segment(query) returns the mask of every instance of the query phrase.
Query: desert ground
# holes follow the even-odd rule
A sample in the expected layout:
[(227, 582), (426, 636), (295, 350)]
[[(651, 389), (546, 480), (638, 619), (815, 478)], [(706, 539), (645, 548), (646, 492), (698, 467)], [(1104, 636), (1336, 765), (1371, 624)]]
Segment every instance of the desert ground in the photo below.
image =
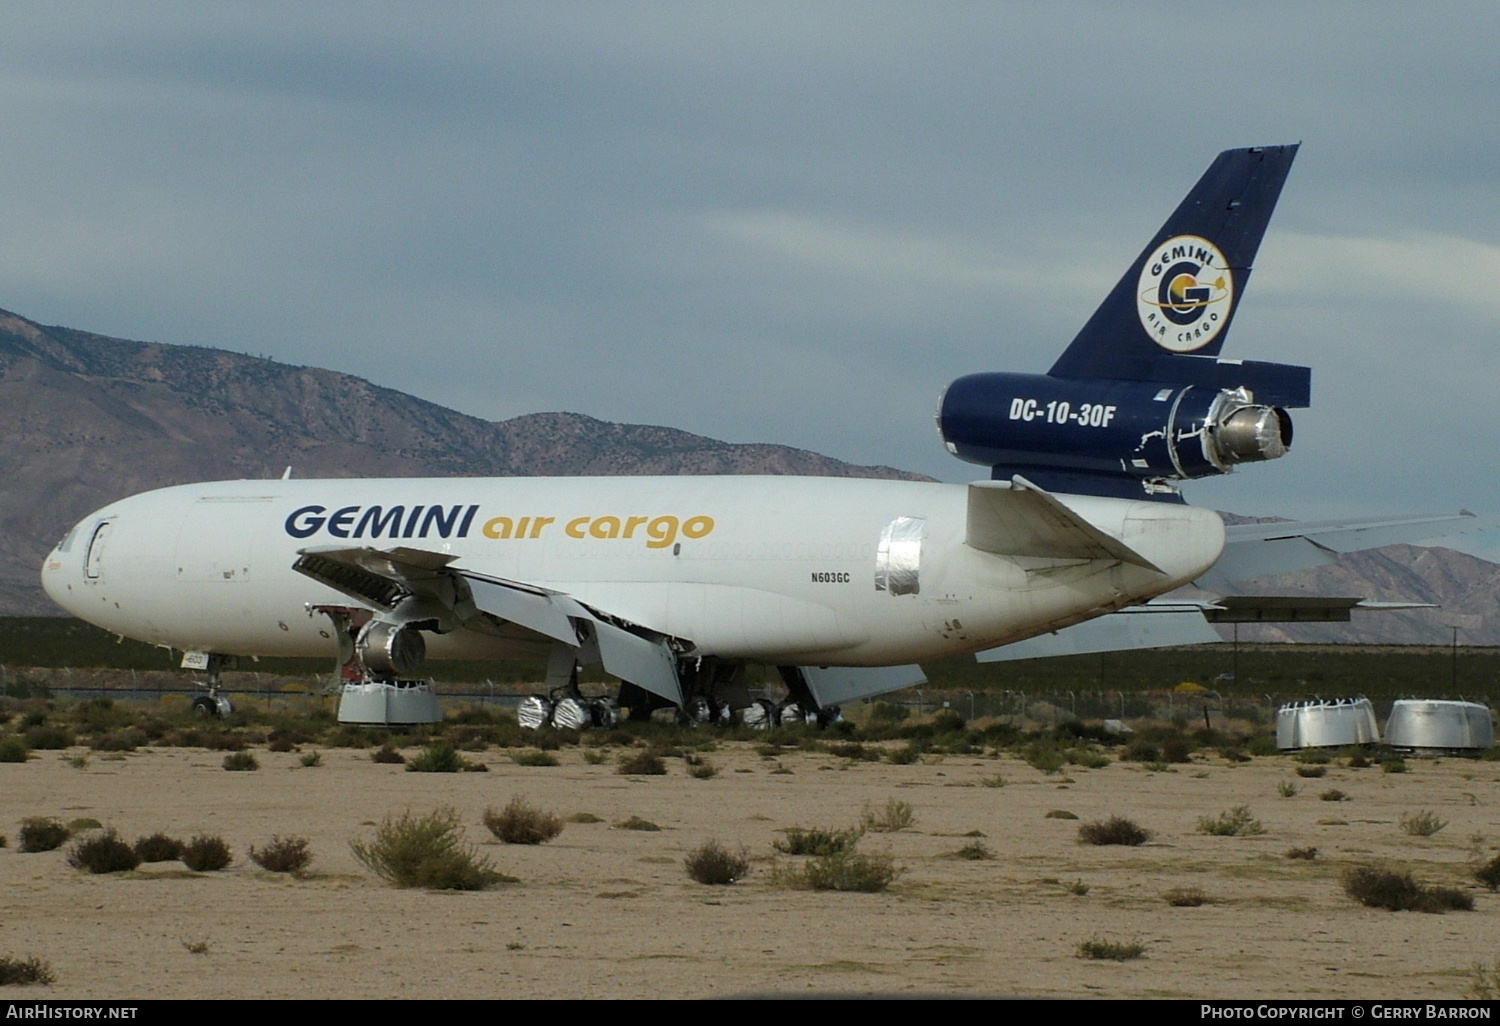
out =
[[(489, 773), (429, 774), (373, 763), (368, 750), (322, 749), (322, 766), (303, 767), (299, 754), (256, 751), (259, 771), (225, 772), (220, 751), (154, 748), (112, 757), (80, 750), (34, 753), (27, 764), (0, 764), (0, 909), (0, 955), (43, 958), (57, 974), (54, 985), (4, 988), (11, 998), (676, 998), (839, 995), (1293, 998), (1460, 998), (1476, 964), (1500, 958), (1500, 899), (1470, 878), (1477, 851), (1491, 858), (1500, 839), (1500, 762), (1409, 759), (1405, 775), (1332, 765), (1323, 779), (1299, 779), (1289, 757), (1263, 757), (1237, 766), (1216, 756), (1158, 771), (1123, 762), (1047, 776), (1015, 758), (947, 755), (904, 766), (791, 750), (767, 757), (753, 743), (729, 742), (708, 754), (718, 775), (696, 780), (673, 758), (665, 776), (628, 777), (565, 746), (556, 767), (515, 765), (500, 749), (478, 754)], [(395, 889), (368, 872), (350, 852), (387, 814), (455, 808), (477, 849), (518, 882), (475, 893)], [(97, 819), (130, 840), (155, 832), (221, 835), (237, 856), (224, 872), (194, 874), (175, 861), (97, 877), (68, 867), (64, 850), (22, 855), (15, 836), (26, 816)], [(851, 827), (892, 800), (910, 804), (915, 822), (903, 831), (866, 834), (859, 849), (890, 854), (905, 871), (884, 894), (801, 891), (777, 883), (774, 866), (799, 862), (772, 849), (787, 827)], [(1407, 867), (1424, 883), (1460, 886), (1475, 894), (1475, 911), (1427, 914), (1366, 909), (1342, 893), (1340, 872), (1364, 862)], [(562, 816), (591, 812), (601, 823), (569, 823), (551, 844), (502, 845), (480, 824), (483, 813), (519, 795)], [(710, 838), (751, 855), (751, 874), (731, 886), (705, 887), (686, 875), (683, 858)], [(301, 879), (262, 871), (246, 855), (276, 835), (307, 837), (316, 859)], [(1155, 833), (1142, 847), (1080, 845), (1079, 826), (1118, 813)], [(1244, 804), (1265, 826), (1263, 835), (1211, 837), (1198, 820)], [(1144, 956), (1124, 963), (1079, 958), (1079, 944), (1094, 938), (1142, 944)], [(1402, 831), (1401, 817), (1428, 809), (1448, 824), (1427, 838)], [(1209, 900), (1199, 907), (1173, 907), (1164, 893), (1194, 887)], [(994, 857), (965, 861), (952, 854), (979, 839)], [(659, 833), (619, 828), (632, 815), (658, 823)], [(1287, 859), (1289, 848), (1317, 847), (1315, 861)], [(1328, 789), (1346, 791), (1348, 801), (1319, 800)]]

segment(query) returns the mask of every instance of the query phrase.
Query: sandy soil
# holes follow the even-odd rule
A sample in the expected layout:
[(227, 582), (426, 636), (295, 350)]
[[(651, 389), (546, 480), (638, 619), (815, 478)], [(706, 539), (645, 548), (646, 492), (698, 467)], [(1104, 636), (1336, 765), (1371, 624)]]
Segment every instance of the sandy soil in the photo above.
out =
[[(505, 997), (628, 998), (891, 993), (996, 996), (1414, 998), (1462, 996), (1473, 964), (1500, 958), (1500, 896), (1475, 888), (1467, 873), (1476, 833), (1490, 854), (1500, 837), (1500, 762), (1414, 761), (1405, 775), (1333, 767), (1323, 780), (1298, 780), (1288, 759), (1264, 758), (1237, 767), (1215, 759), (1156, 773), (1127, 763), (1050, 778), (1015, 760), (949, 756), (910, 766), (845, 762), (828, 755), (790, 752), (772, 761), (737, 743), (709, 755), (721, 771), (712, 780), (691, 779), (674, 759), (666, 777), (625, 777), (565, 749), (560, 767), (519, 767), (492, 749), (487, 774), (418, 774), (371, 762), (366, 751), (324, 750), (322, 767), (301, 768), (297, 755), (257, 752), (259, 772), (224, 772), (220, 752), (156, 749), (72, 766), (56, 751), (0, 767), (0, 828), (12, 841), (0, 854), (0, 955), (43, 957), (59, 977), (52, 987), (6, 987), (4, 998)], [(478, 894), (394, 890), (363, 870), (348, 847), (388, 813), (453, 805), (480, 849), (521, 882)], [(862, 849), (890, 852), (906, 872), (886, 894), (814, 893), (774, 885), (772, 842), (790, 825), (844, 827), (892, 797), (915, 808), (913, 828), (865, 837)], [(221, 834), (238, 856), (228, 871), (198, 875), (170, 862), (123, 875), (89, 876), (67, 867), (63, 851), (23, 855), (14, 849), (21, 818), (33, 815), (97, 818), (130, 839), (153, 832)], [(1338, 876), (1346, 866), (1382, 859), (1414, 870), (1420, 880), (1475, 889), (1476, 911), (1434, 915), (1366, 910), (1343, 895)], [(479, 823), (484, 810), (518, 795), (563, 815), (592, 812), (605, 822), (569, 825), (553, 843), (536, 847), (502, 846)], [(746, 848), (755, 861), (749, 878), (731, 887), (702, 887), (684, 873), (683, 856), (709, 838)], [(1156, 833), (1143, 848), (1079, 845), (1078, 822), (1045, 817), (1060, 808), (1087, 820), (1125, 814)], [(317, 858), (302, 880), (261, 872), (245, 855), (277, 834), (307, 836)], [(1199, 817), (1247, 803), (1268, 832), (1254, 837), (1211, 837), (1197, 830)], [(1144, 944), (1145, 957), (1122, 963), (1079, 959), (1078, 944), (1093, 937)], [(1449, 824), (1430, 838), (1408, 836), (1397, 825), (1402, 813), (1432, 809)], [(950, 857), (977, 829), (995, 856), (984, 862)], [(1210, 904), (1173, 908), (1162, 897), (1171, 888), (1200, 888)], [(661, 824), (656, 834), (615, 827), (632, 814)], [(1317, 861), (1289, 861), (1286, 851), (1316, 845)], [(1349, 802), (1319, 800), (1332, 787), (1348, 792)], [(1299, 784), (1296, 797), (1278, 796), (1281, 781)]]

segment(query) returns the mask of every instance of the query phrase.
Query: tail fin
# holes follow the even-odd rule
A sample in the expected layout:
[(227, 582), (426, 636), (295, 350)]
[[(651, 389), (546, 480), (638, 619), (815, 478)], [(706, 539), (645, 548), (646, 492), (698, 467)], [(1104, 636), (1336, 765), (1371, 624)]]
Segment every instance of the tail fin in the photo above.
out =
[[(1299, 144), (1227, 150), (1221, 153), (1131, 266), (1048, 373), (1051, 377), (1154, 381), (1183, 380), (1182, 358), (1218, 357), (1254, 259)], [(1193, 380), (1202, 379), (1202, 361), (1194, 358)]]

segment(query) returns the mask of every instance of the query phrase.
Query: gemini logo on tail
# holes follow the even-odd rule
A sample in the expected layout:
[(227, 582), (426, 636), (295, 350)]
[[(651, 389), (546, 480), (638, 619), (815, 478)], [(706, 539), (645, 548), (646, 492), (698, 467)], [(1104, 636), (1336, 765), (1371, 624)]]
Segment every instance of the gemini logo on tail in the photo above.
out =
[(1197, 236), (1181, 235), (1170, 239), (1158, 246), (1142, 266), (1137, 291), (1137, 309), (1142, 326), (1158, 345), (1172, 352), (1183, 353), (1197, 350), (1212, 341), (1226, 325), (1233, 305), (1233, 275), (1223, 254), (1212, 242)]

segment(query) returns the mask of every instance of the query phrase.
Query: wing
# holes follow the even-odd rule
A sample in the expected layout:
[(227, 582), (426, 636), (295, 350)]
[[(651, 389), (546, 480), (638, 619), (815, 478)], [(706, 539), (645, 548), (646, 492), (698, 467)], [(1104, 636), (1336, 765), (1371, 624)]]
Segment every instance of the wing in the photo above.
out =
[(566, 593), (451, 567), (452, 556), (405, 547), (388, 550), (361, 547), (302, 549), (293, 569), (378, 610), (378, 620), (444, 633), (466, 627), (570, 646), (582, 665), (602, 664), (606, 671), (680, 706), (684, 698), (676, 669), (678, 654), (693, 649), (690, 642), (668, 636), (588, 606)]

